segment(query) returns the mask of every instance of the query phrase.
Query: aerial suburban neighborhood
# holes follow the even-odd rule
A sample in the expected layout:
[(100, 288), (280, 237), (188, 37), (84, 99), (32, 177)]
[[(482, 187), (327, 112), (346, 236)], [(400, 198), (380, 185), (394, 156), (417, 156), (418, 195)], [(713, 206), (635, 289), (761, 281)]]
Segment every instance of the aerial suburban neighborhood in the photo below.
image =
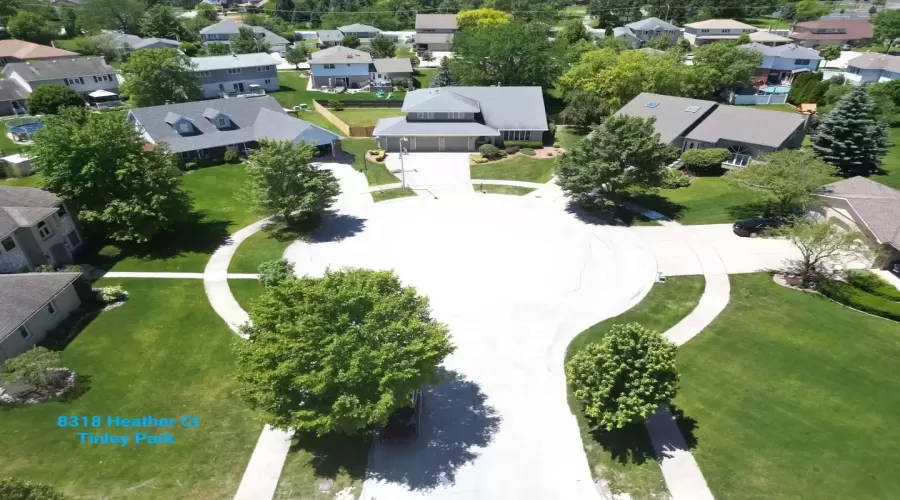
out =
[(900, 497), (897, 469), (900, 337), (900, 5), (889, 2), (780, 1), (772, 4), (523, 0), (519, 2), (252, 0), (8, 0), (0, 3), (0, 410), (0, 500), (421, 500), (887, 500)]

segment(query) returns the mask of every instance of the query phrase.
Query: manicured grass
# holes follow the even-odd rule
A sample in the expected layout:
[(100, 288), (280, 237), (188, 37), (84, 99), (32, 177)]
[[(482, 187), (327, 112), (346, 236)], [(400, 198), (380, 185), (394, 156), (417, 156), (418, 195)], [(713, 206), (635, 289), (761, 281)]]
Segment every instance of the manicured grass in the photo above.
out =
[(372, 192), (371, 195), (375, 202), (379, 202), (406, 197), (417, 196), (413, 190), (408, 188), (396, 188), (394, 189), (389, 189), (381, 191)]
[[(636, 424), (620, 431), (612, 432), (594, 429), (583, 414), (581, 405), (569, 392), (569, 405), (579, 424), (586, 454), (594, 476), (607, 480), (613, 492), (627, 492), (636, 500), (661, 498), (667, 493), (662, 474), (657, 464), (652, 445), (642, 424)], [(673, 326), (695, 308), (702, 293), (704, 281), (702, 277), (670, 277), (666, 283), (656, 284), (642, 301), (629, 311), (599, 323), (584, 331), (569, 344), (567, 358), (590, 343), (600, 341), (614, 324), (637, 322), (648, 328), (663, 332)]]
[(286, 228), (282, 223), (273, 223), (245, 240), (238, 248), (229, 265), (229, 273), (256, 273), (260, 264), (266, 261), (282, 259), (285, 250), (292, 243), (308, 235), (305, 231), (293, 228)]
[(405, 116), (398, 108), (364, 108), (350, 109), (346, 108), (341, 111), (331, 111), (349, 126), (360, 126), (369, 127), (374, 126), (379, 119), (392, 117)]
[(487, 184), (475, 184), (473, 186), (476, 191), (491, 194), (514, 195), (520, 196), (528, 194), (536, 190), (531, 188), (516, 186), (497, 185)]
[(767, 105), (761, 105), (751, 106), (755, 109), (759, 109), (777, 111), (792, 113), (797, 113), (797, 110), (795, 106), (788, 104), (769, 104)]
[[(337, 493), (347, 488), (353, 493), (349, 498), (355, 498), (359, 495), (366, 468), (368, 451), (371, 446), (371, 438), (367, 437), (336, 435), (317, 437), (313, 435), (306, 435), (295, 438), (287, 458), (274, 496), (274, 500), (319, 499), (334, 498)], [(332, 489), (327, 493), (320, 493), (319, 488), (319, 480), (324, 477), (333, 480)]]
[(21, 147), (8, 137), (8, 130), (5, 122), (0, 121), (0, 155), (5, 156), (14, 154), (20, 151)]
[[(0, 448), (0, 475), (51, 483), (75, 498), (168, 499), (178, 498), (209, 499), (232, 498), (263, 426), (234, 394), (236, 384), (232, 377), (234, 361), (230, 346), (237, 338), (209, 306), (200, 280), (132, 280), (100, 280), (100, 286), (121, 284), (131, 296), (124, 306), (100, 314), (61, 353), (63, 364), (81, 374), (84, 393), (75, 399), (3, 410), (0, 434), (4, 442), (16, 444)], [(149, 415), (159, 418), (199, 417), (199, 428), (183, 428), (177, 423), (169, 431), (176, 443), (168, 445), (134, 445), (132, 440), (126, 447), (79, 444), (78, 429), (57, 427), (57, 416), (88, 416), (138, 418)], [(90, 432), (133, 435), (137, 429), (105, 428), (86, 429)], [(153, 434), (167, 429), (148, 429)]]
[(347, 138), (342, 141), (342, 147), (344, 152), (354, 156), (353, 165), (355, 169), (364, 173), (370, 186), (389, 184), (400, 182), (398, 178), (391, 173), (383, 163), (369, 161), (365, 159), (365, 152), (378, 147), (373, 139), (355, 139)]
[(298, 112), (296, 116), (300, 119), (309, 122), (339, 135), (344, 136), (344, 133), (319, 113), (311, 109), (308, 111)]
[(400, 58), (411, 58), (415, 53), (411, 47), (397, 47), (395, 54), (395, 57)]
[(260, 281), (252, 279), (230, 279), (228, 283), (230, 290), (237, 301), (245, 311), (249, 312), (252, 300), (260, 296), (264, 293), (265, 289)]
[(0, 185), (19, 187), (41, 187), (41, 176), (36, 174), (25, 177), (9, 178), (0, 180)]
[[(344, 101), (357, 100), (372, 100), (377, 99), (376, 94), (371, 92), (364, 92), (335, 94), (312, 90), (307, 90), (309, 76), (298, 71), (278, 71), (278, 78), (281, 89), (270, 94), (286, 108), (291, 108), (296, 105), (305, 104), (311, 107), (313, 99), (325, 99), (330, 100), (335, 99)], [(391, 100), (403, 100), (406, 92), (394, 92)]]
[(900, 413), (900, 382), (896, 376), (900, 345), (896, 323), (862, 314), (812, 294), (788, 289), (774, 284), (768, 274), (731, 275), (732, 302), (704, 332), (679, 349), (680, 390), (675, 402), (684, 414), (698, 423), (692, 434), (698, 444), (694, 454), (716, 498), (739, 500), (808, 500), (848, 498), (893, 499), (900, 485), (894, 452), (900, 436), (895, 417)]
[(889, 138), (893, 145), (888, 150), (888, 152), (884, 159), (883, 166), (886, 174), (872, 176), (871, 179), (878, 182), (896, 189), (900, 189), (900, 127), (892, 127), (889, 132)]
[(581, 141), (589, 130), (583, 130), (569, 126), (558, 126), (556, 133), (556, 141), (560, 143), (561, 147), (567, 150), (571, 149)]
[(434, 68), (417, 68), (416, 71), (418, 74), (413, 76), (417, 83), (416, 88), (429, 88), (438, 70)]
[(555, 167), (555, 158), (534, 159), (524, 155), (517, 154), (506, 159), (492, 163), (471, 165), (470, 170), (472, 179), (515, 180), (539, 183), (546, 183), (552, 178)]
[(699, 177), (694, 179), (688, 187), (673, 189), (659, 189), (658, 194), (634, 196), (633, 200), (643, 206), (661, 213), (683, 224), (712, 224), (732, 222), (736, 219), (758, 216), (761, 210), (761, 195), (756, 192), (733, 186), (720, 177)]
[(753, 18), (743, 19), (742, 22), (760, 28), (785, 29), (791, 29), (791, 22), (783, 20), (779, 18), (769, 17), (757, 17)]

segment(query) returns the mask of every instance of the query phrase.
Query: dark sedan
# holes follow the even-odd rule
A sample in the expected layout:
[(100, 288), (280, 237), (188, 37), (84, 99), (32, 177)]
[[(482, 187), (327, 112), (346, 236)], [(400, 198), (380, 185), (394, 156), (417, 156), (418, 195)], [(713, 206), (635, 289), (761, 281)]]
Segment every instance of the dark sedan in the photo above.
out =
[(756, 237), (763, 233), (766, 229), (775, 228), (784, 225), (785, 221), (773, 218), (753, 218), (755, 219), (750, 219), (738, 221), (733, 224), (733, 232), (739, 236), (746, 237)]

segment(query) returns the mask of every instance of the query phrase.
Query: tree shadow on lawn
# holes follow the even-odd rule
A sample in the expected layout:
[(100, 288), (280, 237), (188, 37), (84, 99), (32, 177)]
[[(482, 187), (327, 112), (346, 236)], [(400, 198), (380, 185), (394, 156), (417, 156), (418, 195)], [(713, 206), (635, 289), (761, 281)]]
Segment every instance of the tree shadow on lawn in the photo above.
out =
[(623, 199), (623, 201), (633, 203), (642, 207), (659, 213), (673, 220), (678, 220), (684, 213), (687, 207), (679, 203), (674, 202), (656, 193), (634, 193)]
[(424, 391), (425, 406), (421, 422), (421, 434), (415, 442), (404, 444), (384, 444), (376, 443), (371, 456), (367, 478), (392, 483), (399, 483), (414, 491), (429, 491), (443, 484), (454, 484), (457, 471), (463, 466), (479, 457), (477, 449), (487, 447), (500, 426), (501, 418), (494, 408), (486, 404), (485, 397), (478, 385), (456, 372), (444, 372), (444, 381)]
[[(159, 233), (149, 242), (137, 244), (111, 243), (106, 246), (88, 248), (77, 257), (77, 264), (88, 264), (107, 271), (120, 261), (130, 257), (142, 259), (163, 260), (173, 259), (185, 253), (197, 253), (210, 255), (229, 238), (229, 221), (219, 220), (207, 220), (203, 212), (191, 212), (187, 219), (169, 230)], [(103, 241), (100, 237), (92, 241)]]
[[(641, 465), (650, 460), (660, 461), (663, 457), (657, 455), (654, 447), (644, 422), (635, 422), (622, 429), (618, 429), (611, 431), (598, 427), (590, 431), (592, 439), (614, 460), (622, 464), (632, 464)], [(683, 410), (674, 406), (670, 406), (670, 410), (676, 421), (676, 425), (684, 439), (685, 450), (693, 450), (698, 444), (696, 433), (698, 426), (697, 420), (684, 414)], [(663, 448), (667, 450), (681, 449), (681, 444), (664, 443)]]
[(368, 451), (372, 442), (372, 435), (359, 435), (353, 436), (335, 433), (318, 436), (313, 433), (297, 433), (290, 449), (292, 453), (304, 451), (312, 456), (311, 464), (316, 477), (323, 478), (335, 479), (341, 474), (345, 474), (354, 480), (361, 480), (365, 475)]
[[(595, 209), (573, 202), (568, 203), (566, 211), (570, 213), (583, 222), (595, 225), (627, 226), (652, 224), (652, 220), (646, 216), (632, 209), (628, 204), (633, 203), (633, 197), (618, 199), (614, 208), (610, 210)], [(681, 213), (684, 207), (664, 199), (665, 202), (677, 206), (669, 209), (669, 213)], [(640, 204), (644, 208), (650, 208), (672, 219), (668, 214)], [(660, 206), (663, 202), (657, 202)]]

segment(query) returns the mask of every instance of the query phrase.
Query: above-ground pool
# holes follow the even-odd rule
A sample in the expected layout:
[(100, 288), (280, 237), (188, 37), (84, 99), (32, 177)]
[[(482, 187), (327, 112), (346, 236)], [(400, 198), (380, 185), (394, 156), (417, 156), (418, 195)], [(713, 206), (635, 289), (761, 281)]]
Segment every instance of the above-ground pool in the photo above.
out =
[(26, 134), (30, 135), (42, 128), (43, 128), (44, 124), (42, 123), (37, 122), (33, 123), (29, 123), (15, 126), (9, 128), (9, 132), (15, 134)]
[(789, 93), (792, 87), (788, 86), (767, 86), (760, 88), (760, 92), (768, 94), (782, 94)]

